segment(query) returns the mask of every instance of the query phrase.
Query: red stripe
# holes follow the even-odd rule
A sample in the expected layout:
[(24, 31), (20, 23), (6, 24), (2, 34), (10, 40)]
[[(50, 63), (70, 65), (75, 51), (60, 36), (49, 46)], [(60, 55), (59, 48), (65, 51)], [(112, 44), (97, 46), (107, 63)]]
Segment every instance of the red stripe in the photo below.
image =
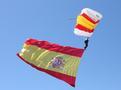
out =
[(90, 18), (89, 16), (84, 13), (81, 15), (86, 18), (88, 20), (94, 24), (96, 24), (100, 21), (99, 20), (95, 22), (95, 21)]
[(48, 50), (57, 52), (70, 55), (78, 57), (81, 57), (84, 51), (84, 49), (76, 48), (68, 46), (62, 46), (57, 44), (51, 43), (47, 41), (41, 41), (33, 39), (29, 39), (24, 43), (28, 45), (33, 45), (39, 47), (40, 48), (47, 49)]
[(27, 61), (18, 54), (17, 55), (20, 59), (21, 57), (21, 61), (22, 60), (33, 67), (40, 71), (44, 72), (53, 76), (57, 78), (66, 82), (72, 86), (75, 87), (75, 83), (76, 77), (71, 76), (64, 74), (53, 71), (45, 69), (38, 67), (33, 64), (31, 64), (31, 63)]
[(78, 24), (74, 27), (76, 28), (82, 31), (83, 31), (91, 33), (95, 30), (91, 30), (79, 24)]

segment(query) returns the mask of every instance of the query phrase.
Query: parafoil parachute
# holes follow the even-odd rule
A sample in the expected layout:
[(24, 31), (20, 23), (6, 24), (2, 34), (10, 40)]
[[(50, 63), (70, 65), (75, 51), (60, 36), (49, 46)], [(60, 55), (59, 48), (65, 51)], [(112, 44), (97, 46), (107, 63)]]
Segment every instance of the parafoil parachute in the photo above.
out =
[(102, 18), (103, 16), (98, 12), (89, 8), (85, 8), (80, 12), (82, 13), (78, 16), (77, 17), (77, 21), (74, 29), (74, 33), (79, 36), (90, 37), (91, 37), (94, 31), (94, 30), (99, 22)]

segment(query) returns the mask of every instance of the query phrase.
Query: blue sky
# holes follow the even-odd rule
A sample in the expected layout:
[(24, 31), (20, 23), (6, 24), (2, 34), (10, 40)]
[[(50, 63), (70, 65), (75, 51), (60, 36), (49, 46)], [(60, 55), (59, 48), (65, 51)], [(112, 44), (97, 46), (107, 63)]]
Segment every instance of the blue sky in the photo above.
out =
[[(0, 51), (1, 49), (0, 56), (0, 89), (3, 90), (42, 90), (100, 90), (121, 90), (121, 32), (120, 28), (121, 14), (121, 1), (119, 0), (61, 0), (0, 0), (0, 39), (1, 43), (0, 44)], [(83, 48), (83, 43), (84, 37), (79, 37), (73, 34), (73, 30), (75, 22), (75, 19), (70, 21), (70, 18), (75, 18), (80, 12), (85, 7), (91, 8), (96, 10), (102, 13), (104, 17), (96, 29), (94, 35), (90, 39), (89, 46), (87, 50), (84, 54), (79, 67), (76, 83), (76, 87), (74, 88), (70, 86), (64, 82), (34, 69), (30, 66), (21, 61), (16, 55), (16, 54), (22, 47), (24, 41), (29, 37), (41, 40), (45, 40), (63, 45), (66, 45)]]

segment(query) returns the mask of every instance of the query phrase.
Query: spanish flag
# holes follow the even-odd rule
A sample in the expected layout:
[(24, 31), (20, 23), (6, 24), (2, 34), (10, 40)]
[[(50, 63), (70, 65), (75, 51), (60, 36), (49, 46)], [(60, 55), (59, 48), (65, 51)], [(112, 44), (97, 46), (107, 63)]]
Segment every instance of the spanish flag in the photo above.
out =
[(76, 75), (79, 63), (80, 63), (80, 58), (81, 58), (84, 51), (84, 49), (76, 48), (68, 46), (62, 46), (57, 44), (51, 43), (47, 41), (42, 41), (33, 39), (29, 39), (24, 43), (23, 48), (23, 49), (17, 54), (21, 59), (22, 60), (33, 67), (40, 71), (44, 72), (57, 78), (66, 82), (72, 86), (74, 87), (75, 85)]

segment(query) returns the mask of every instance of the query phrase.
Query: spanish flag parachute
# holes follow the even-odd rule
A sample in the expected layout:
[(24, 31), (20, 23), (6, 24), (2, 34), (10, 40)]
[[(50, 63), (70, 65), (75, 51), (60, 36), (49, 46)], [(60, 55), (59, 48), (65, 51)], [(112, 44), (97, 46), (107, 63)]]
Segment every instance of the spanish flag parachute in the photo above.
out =
[(80, 14), (81, 15), (77, 16), (77, 21), (74, 29), (74, 33), (77, 35), (87, 37), (91, 37), (95, 29), (99, 22), (102, 18), (103, 16), (98, 12), (89, 8), (84, 8)]

